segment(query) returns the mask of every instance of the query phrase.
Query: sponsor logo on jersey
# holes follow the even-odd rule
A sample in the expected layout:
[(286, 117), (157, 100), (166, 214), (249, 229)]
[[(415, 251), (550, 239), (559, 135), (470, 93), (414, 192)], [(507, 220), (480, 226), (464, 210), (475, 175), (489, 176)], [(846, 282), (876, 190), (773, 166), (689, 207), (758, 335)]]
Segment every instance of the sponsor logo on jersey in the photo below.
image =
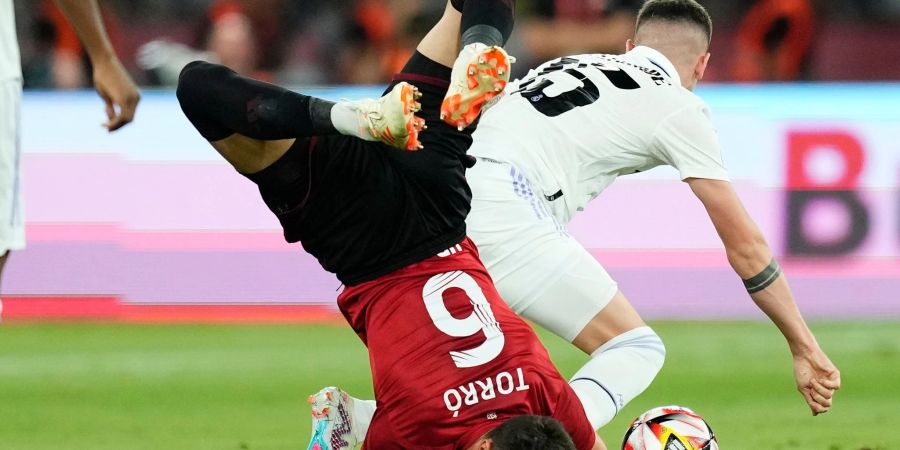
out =
[[(524, 373), (522, 368), (515, 368), (514, 375), (508, 371), (500, 372), (494, 376), (474, 381), (446, 390), (442, 396), (446, 407), (451, 412), (453, 417), (458, 417), (460, 410), (465, 406), (472, 406), (484, 401), (490, 400), (516, 392), (529, 390), (530, 386), (524, 381)], [(492, 419), (491, 414), (496, 418), (496, 413), (488, 413), (488, 419)]]
[(438, 257), (445, 257), (450, 256), (462, 251), (462, 248), (460, 244), (457, 244), (437, 254)]

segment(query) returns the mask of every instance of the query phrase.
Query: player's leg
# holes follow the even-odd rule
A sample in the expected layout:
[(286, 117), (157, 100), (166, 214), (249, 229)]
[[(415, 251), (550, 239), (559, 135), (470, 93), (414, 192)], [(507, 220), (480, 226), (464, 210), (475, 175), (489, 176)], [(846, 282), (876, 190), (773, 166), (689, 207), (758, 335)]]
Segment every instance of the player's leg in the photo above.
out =
[(3, 269), (5, 266), (9, 252), (8, 250), (3, 250), (2, 256), (1, 254), (0, 257), (0, 294), (2, 294), (2, 275)]
[(519, 314), (576, 345), (592, 357), (572, 378), (572, 385), (585, 407), (589, 420), (597, 428), (608, 423), (621, 407), (645, 389), (661, 368), (665, 350), (658, 336), (646, 325), (618, 289), (617, 285), (599, 263), (555, 221), (542, 199), (536, 196), (527, 179), (510, 165), (482, 159), (466, 174), (473, 193), (472, 209), (467, 220), (468, 233), (479, 247), (481, 256), (502, 298)]
[(415, 50), (431, 60), (448, 68), (452, 66), (459, 52), (459, 41), (462, 12), (461, 6), (457, 7), (455, 3), (459, 0), (453, 0), (447, 2), (442, 16), (417, 45)]
[[(417, 46), (416, 51), (401, 71), (394, 78), (395, 82), (409, 81), (418, 85), (423, 91), (421, 115), (430, 127), (421, 137), (425, 147), (440, 147), (438, 151), (428, 151), (414, 155), (416, 162), (405, 161), (420, 169), (416, 174), (420, 176), (433, 176), (435, 170), (444, 170), (448, 166), (452, 168), (459, 164), (458, 157), (464, 154), (470, 143), (469, 131), (461, 132), (441, 121), (439, 117), (441, 102), (451, 78), (451, 67), (459, 54), (460, 24), (465, 21), (461, 0), (448, 2), (442, 17)], [(313, 437), (309, 445), (309, 449), (337, 449), (350, 448), (346, 443), (355, 441), (362, 442), (376, 413), (375, 401), (349, 398), (347, 403), (355, 406), (344, 409), (351, 415), (344, 422), (352, 426), (343, 427), (321, 412), (324, 408), (316, 406), (324, 404), (317, 393), (313, 398)], [(434, 161), (448, 156), (454, 160), (449, 164)], [(333, 393), (332, 398), (344, 398)], [(508, 35), (508, 31), (502, 35), (504, 40)], [(473, 9), (474, 13), (480, 13), (479, 9)], [(321, 393), (333, 388), (325, 388)], [(507, 13), (512, 15), (512, 8)], [(478, 20), (473, 21), (477, 26)]]
[[(343, 102), (335, 103), (297, 93), (272, 85), (240, 76), (224, 66), (202, 62), (193, 62), (184, 68), (179, 79), (177, 95), (183, 111), (198, 131), (241, 173), (252, 173), (260, 171), (279, 159), (291, 146), (296, 138), (324, 135), (343, 134), (373, 141), (377, 140), (386, 141), (382, 133), (387, 129), (390, 135), (402, 138), (408, 135), (415, 141), (418, 130), (414, 125), (413, 114), (417, 108), (414, 89), (407, 85), (399, 86), (378, 101)], [(399, 139), (388, 144), (401, 144)], [(406, 147), (406, 139), (401, 143)]]
[[(440, 120), (440, 105), (450, 79), (450, 67), (458, 54), (461, 12), (448, 3), (442, 18), (426, 35), (399, 74), (394, 77), (395, 82), (415, 82), (422, 92), (420, 116), (427, 122), (428, 128), (421, 136), (426, 150), (415, 154), (401, 155), (405, 159), (414, 159), (421, 162), (418, 175), (431, 177), (435, 168), (449, 165), (436, 163), (433, 159), (439, 159), (453, 153), (464, 154), (470, 142), (469, 133), (457, 131)], [(370, 425), (376, 416), (376, 401), (351, 397), (336, 387), (327, 387), (310, 397), (312, 421), (312, 434), (308, 450), (339, 450), (355, 448), (356, 444), (364, 442)], [(454, 156), (450, 168), (458, 164), (458, 156)], [(434, 151), (451, 147), (458, 150), (448, 151)], [(339, 414), (340, 407), (348, 414), (344, 415)]]
[(373, 419), (375, 411), (375, 401), (356, 399), (337, 387), (325, 387), (315, 394), (309, 396), (308, 400), (312, 410), (312, 434), (308, 450), (331, 450), (354, 449), (365, 440), (365, 433)]
[[(593, 257), (581, 248), (581, 252), (573, 251), (571, 258), (580, 262), (562, 275), (541, 294), (541, 298), (523, 309), (520, 314), (571, 342), (591, 357), (571, 378), (569, 383), (580, 399), (589, 420), (596, 429), (610, 422), (624, 406), (647, 389), (662, 367), (665, 357), (665, 347), (658, 335), (646, 325), (622, 293), (617, 290), (610, 300), (606, 288), (616, 285)], [(578, 332), (573, 339), (572, 332)]]
[[(452, 0), (447, 3), (443, 17), (426, 35), (417, 47), (417, 52), (431, 60), (447, 67), (453, 68), (448, 89), (441, 104), (441, 119), (461, 130), (473, 122), (480, 112), (482, 106), (504, 87), (509, 77), (509, 66), (512, 60), (500, 47), (505, 43), (512, 31), (515, 5), (513, 0), (496, 0), (478, 1)], [(460, 52), (460, 40), (464, 48)]]
[(515, 0), (480, 0), (476, 1), (452, 0), (452, 6), (461, 13), (459, 29), (462, 50), (453, 56), (451, 83), (441, 106), (441, 119), (461, 130), (475, 121), (480, 113), (483, 106), (505, 87), (509, 79), (510, 65), (513, 61), (502, 48), (513, 30), (515, 10)]
[(25, 233), (20, 182), (20, 165), (21, 161), (19, 131), (19, 112), (21, 97), (21, 83), (17, 81), (0, 82), (0, 281), (2, 281), (3, 269), (11, 251), (19, 250), (25, 248)]
[[(2, 272), (6, 262), (7, 257), (10, 252), (6, 251), (0, 257), (0, 285), (2, 285)], [(3, 306), (2, 297), (0, 297), (0, 320), (2, 320), (2, 312)], [(2, 286), (0, 286), (0, 294), (2, 294)]]
[(451, 68), (460, 56), (460, 41), (463, 47), (474, 44), (480, 44), (487, 47), (494, 46), (502, 47), (511, 34), (514, 23), (515, 0), (481, 0), (469, 2), (462, 0), (449, 0), (441, 19), (426, 35), (417, 46), (417, 50), (430, 59)]
[[(399, 73), (394, 76), (394, 82), (405, 81), (416, 85), (422, 92), (420, 117), (425, 120), (428, 130), (420, 135), (423, 146), (431, 150), (412, 155), (404, 154), (394, 157), (396, 163), (406, 166), (405, 170), (423, 181), (425, 186), (439, 185), (433, 195), (441, 195), (448, 186), (463, 186), (463, 172), (457, 164), (460, 159), (468, 160), (465, 154), (471, 142), (471, 130), (461, 130), (442, 119), (443, 111), (442, 103), (449, 88), (453, 83), (451, 66), (460, 54), (458, 50), (460, 32), (466, 35), (466, 30), (460, 26), (467, 23), (471, 28), (477, 29), (490, 20), (469, 17), (478, 14), (486, 15), (485, 9), (473, 8), (459, 0), (452, 0), (447, 3), (442, 17), (420, 42), (415, 51)], [(474, 61), (475, 73), (472, 77), (480, 87), (484, 84), (492, 86), (496, 80), (496, 67), (499, 59), (494, 54), (497, 50), (493, 47), (480, 54), (485, 57), (484, 62)], [(513, 10), (508, 7), (505, 13), (508, 24), (504, 32), (496, 31), (502, 41), (506, 38), (511, 27)], [(504, 0), (479, 0), (471, 3), (501, 4)], [(487, 7), (487, 12), (494, 11)]]

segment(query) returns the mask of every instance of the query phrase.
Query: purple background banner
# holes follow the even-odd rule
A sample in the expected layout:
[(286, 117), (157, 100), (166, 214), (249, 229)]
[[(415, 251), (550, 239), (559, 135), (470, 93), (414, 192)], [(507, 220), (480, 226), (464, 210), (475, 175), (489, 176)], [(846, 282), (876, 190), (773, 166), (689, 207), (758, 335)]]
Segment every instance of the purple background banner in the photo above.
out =
[[(237, 174), (188, 126), (170, 92), (147, 94), (137, 123), (111, 136), (100, 130), (101, 112), (93, 95), (30, 93), (25, 95), (23, 140), (28, 248), (12, 256), (4, 277), (4, 295), (116, 296), (131, 304), (333, 304), (341, 284), (298, 245), (287, 245), (283, 240), (276, 220), (259, 200), (255, 186)], [(815, 86), (758, 88), (726, 86), (708, 88), (700, 93), (711, 104), (728, 166), (740, 196), (783, 263), (804, 313), (818, 317), (900, 317), (900, 126), (900, 86)], [(650, 318), (682, 318), (761, 317), (728, 265), (720, 243), (702, 207), (672, 170), (662, 169), (621, 179), (570, 224), (570, 231), (606, 266), (641, 313)], [(375, 89), (323, 90), (318, 94), (332, 98), (374, 95)], [(62, 116), (76, 118), (49, 132), (41, 123)], [(822, 105), (820, 98), (828, 98), (839, 105)]]

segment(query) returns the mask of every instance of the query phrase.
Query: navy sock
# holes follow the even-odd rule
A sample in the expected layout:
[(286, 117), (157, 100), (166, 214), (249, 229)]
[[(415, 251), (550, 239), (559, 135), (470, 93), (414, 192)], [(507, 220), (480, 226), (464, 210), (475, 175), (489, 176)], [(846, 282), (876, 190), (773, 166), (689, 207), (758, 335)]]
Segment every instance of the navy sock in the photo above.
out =
[(501, 46), (505, 44), (513, 30), (515, 11), (515, 0), (471, 0), (467, 1), (461, 0), (456, 3), (450, 0), (455, 9), (458, 2), (462, 4), (461, 37), (463, 46), (477, 42), (490, 46), (494, 45)]

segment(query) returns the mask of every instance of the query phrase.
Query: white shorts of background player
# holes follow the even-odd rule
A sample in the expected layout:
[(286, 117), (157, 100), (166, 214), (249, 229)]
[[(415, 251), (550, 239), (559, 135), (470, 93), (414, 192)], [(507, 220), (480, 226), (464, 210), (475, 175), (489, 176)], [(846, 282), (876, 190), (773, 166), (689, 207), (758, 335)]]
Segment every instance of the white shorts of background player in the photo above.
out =
[(0, 255), (10, 250), (22, 250), (25, 246), (25, 235), (24, 216), (21, 187), (21, 173), (20, 169), (21, 157), (19, 128), (22, 91), (21, 81), (17, 80), (0, 81)]

